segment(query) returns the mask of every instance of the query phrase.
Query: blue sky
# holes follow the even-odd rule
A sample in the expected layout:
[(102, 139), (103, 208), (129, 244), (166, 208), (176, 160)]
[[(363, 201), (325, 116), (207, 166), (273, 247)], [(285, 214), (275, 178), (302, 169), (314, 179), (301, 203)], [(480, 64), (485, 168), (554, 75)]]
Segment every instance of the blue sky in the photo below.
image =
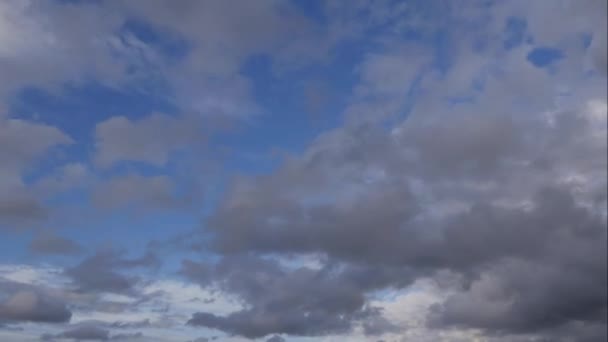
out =
[[(582, 269), (605, 274), (606, 206), (606, 3), (600, 0), (571, 1), (391, 0), (322, 1), (276, 0), (249, 1), (131, 0), (108, 1), (10, 0), (0, 3), (0, 281), (0, 339), (14, 341), (63, 340), (176, 341), (363, 341), (599, 341), (605, 337), (605, 281), (583, 271), (566, 281), (556, 274)], [(573, 246), (573, 252), (560, 255), (546, 241), (555, 246)], [(564, 291), (591, 295), (561, 297)], [(561, 317), (542, 321), (548, 311)]]

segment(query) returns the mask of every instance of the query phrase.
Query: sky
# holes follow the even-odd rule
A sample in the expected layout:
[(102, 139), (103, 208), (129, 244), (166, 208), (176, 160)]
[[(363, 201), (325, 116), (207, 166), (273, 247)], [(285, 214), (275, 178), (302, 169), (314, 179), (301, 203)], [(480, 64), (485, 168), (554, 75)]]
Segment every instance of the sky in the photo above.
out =
[(0, 4), (0, 341), (303, 342), (604, 342), (607, 338), (607, 9), (606, 0), (204, 0), (2, 0)]

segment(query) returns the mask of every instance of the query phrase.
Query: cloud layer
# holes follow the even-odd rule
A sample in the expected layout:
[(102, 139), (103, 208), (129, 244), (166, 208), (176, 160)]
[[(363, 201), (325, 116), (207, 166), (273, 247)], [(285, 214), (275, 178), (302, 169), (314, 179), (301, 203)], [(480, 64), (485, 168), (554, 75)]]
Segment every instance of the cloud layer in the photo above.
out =
[(608, 339), (607, 186), (606, 1), (394, 1), (310, 2), (293, 0), (235, 1), (121, 1), (8, 0), (0, 3), (0, 227), (0, 340), (29, 341), (368, 341), (599, 342)]

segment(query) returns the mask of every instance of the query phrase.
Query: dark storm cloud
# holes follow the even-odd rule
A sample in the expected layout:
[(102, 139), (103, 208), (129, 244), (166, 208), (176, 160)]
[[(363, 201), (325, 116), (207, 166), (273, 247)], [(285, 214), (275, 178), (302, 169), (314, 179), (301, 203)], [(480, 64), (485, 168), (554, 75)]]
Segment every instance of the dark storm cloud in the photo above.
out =
[[(200, 312), (193, 315), (187, 324), (218, 329), (232, 334), (255, 338), (261, 337), (274, 333), (281, 333), (293, 335), (318, 335), (349, 332), (354, 322), (375, 318), (380, 322), (380, 311), (366, 304), (365, 291), (372, 289), (378, 284), (375, 278), (377, 270), (333, 267), (329, 266), (318, 270), (304, 267), (289, 270), (272, 260), (265, 260), (250, 256), (236, 256), (225, 258), (217, 264), (202, 264), (185, 260), (181, 273), (204, 286), (212, 286), (236, 295), (247, 304), (248, 308), (225, 316), (218, 316), (212, 313)], [(395, 282), (400, 281), (399, 276), (407, 279), (407, 274), (393, 270), (390, 275)]]
[[(410, 279), (446, 268), (471, 276), (461, 294), (453, 296), (433, 311), (431, 321), (436, 326), (460, 325), (499, 332), (503, 331), (528, 333), (560, 326), (573, 321), (605, 322), (608, 284), (606, 280), (606, 232), (604, 219), (586, 209), (576, 205), (570, 194), (562, 189), (545, 189), (537, 196), (535, 208), (526, 210), (506, 209), (480, 204), (450, 219), (438, 238), (424, 238), (406, 232), (387, 235), (391, 231), (383, 230), (384, 238), (395, 244), (379, 243), (376, 250), (359, 249), (359, 259), (375, 262), (375, 268), (332, 272), (326, 268), (319, 271), (303, 268), (294, 271), (282, 270), (269, 261), (253, 262), (250, 258), (236, 259), (227, 256), (220, 264), (213, 267), (188, 262), (184, 263), (183, 273), (204, 285), (219, 281), (222, 290), (239, 296), (252, 308), (223, 317), (207, 313), (196, 313), (188, 324), (200, 325), (250, 337), (260, 337), (274, 332), (296, 335), (310, 335), (348, 331), (356, 320), (371, 321), (365, 298), (365, 292), (392, 286), (400, 288), (406, 286)], [(398, 272), (397, 267), (381, 272), (384, 261), (409, 268), (412, 272)], [(308, 236), (295, 238), (282, 235), (283, 240), (315, 239), (313, 231)], [(368, 331), (382, 332), (389, 329), (372, 329)], [(327, 235), (321, 235), (318, 239), (327, 239)]]
[[(439, 112), (422, 107), (388, 129), (386, 125), (362, 124), (348, 114), (345, 126), (321, 135), (298, 157), (287, 157), (284, 165), (270, 175), (238, 179), (206, 223), (201, 235), (217, 255), (182, 262), (181, 275), (202, 286), (237, 299), (244, 307), (226, 315), (204, 311), (193, 314), (187, 324), (275, 342), (285, 341), (280, 335), (318, 336), (349, 333), (358, 327), (371, 336), (400, 330), (373, 303), (379, 291), (404, 290), (421, 278), (439, 281), (439, 274), (450, 273), (455, 279), (441, 284), (447, 298), (432, 306), (427, 318), (432, 331), (455, 328), (479, 329), (487, 342), (606, 342), (607, 299), (606, 156), (605, 109), (553, 113), (554, 103), (532, 113), (513, 92), (535, 103), (556, 84), (577, 88), (558, 65), (550, 82), (533, 79), (531, 66), (512, 72), (508, 65), (519, 52), (492, 51), (491, 43), (470, 56), (482, 66), (459, 65), (464, 55), (449, 61), (458, 74), (455, 89), (484, 83), (464, 104), (443, 103), (443, 95), (424, 97), (436, 89), (430, 87), (413, 96), (442, 106)], [(174, 75), (164, 75), (178, 107), (237, 115), (252, 110), (247, 79), (241, 74), (242, 64), (251, 54), (276, 57), (271, 51), (288, 44), (309, 23), (294, 12), (288, 2), (130, 0), (107, 5), (187, 41), (191, 53), (183, 67), (170, 68)], [(124, 20), (102, 12), (76, 10), (58, 13), (57, 6), (22, 6), (5, 13), (17, 19), (8, 26), (25, 48), (12, 53), (7, 84), (37, 81), (78, 80), (81, 69), (109, 70), (105, 48), (94, 48), (120, 28)], [(159, 260), (152, 252), (132, 259), (114, 250), (103, 250), (64, 270), (76, 292), (70, 298), (109, 292), (133, 295), (135, 303), (94, 300), (69, 306), (42, 289), (22, 284), (0, 282), (0, 325), (19, 322), (66, 323), (75, 309), (91, 313), (121, 313), (159, 295), (133, 293), (140, 279), (136, 271), (157, 267)], [(97, 125), (94, 165), (109, 167), (125, 160), (168, 166), (175, 152), (201, 143), (202, 135), (188, 118), (154, 114), (140, 121), (118, 116)], [(22, 183), (22, 171), (54, 147), (72, 141), (57, 129), (0, 115), (0, 224), (48, 217), (45, 204)], [(423, 64), (411, 63), (414, 49), (364, 57), (357, 73), (363, 82), (354, 86), (354, 111), (374, 123), (389, 110), (402, 111), (398, 104)], [(143, 176), (130, 174), (100, 183), (91, 192), (92, 203), (102, 208), (146, 207), (152, 211), (189, 206), (176, 195), (176, 175)], [(402, 26), (404, 13), (399, 1), (362, 2), (328, 5), (341, 13), (338, 20), (329, 18), (328, 36), (357, 36), (367, 27)], [(111, 330), (148, 328), (150, 321), (90, 323), (68, 326), (64, 332), (43, 335), (42, 339), (105, 340), (144, 339), (140, 333), (111, 334)], [(606, 74), (605, 1), (580, 1), (600, 16), (588, 21), (588, 9), (573, 16), (584, 25), (598, 26), (586, 53), (596, 68)], [(550, 6), (531, 6), (543, 15), (542, 20), (526, 18), (534, 44), (560, 45), (563, 30), (580, 31), (572, 21), (544, 20)], [(29, 248), (36, 253), (68, 254), (79, 249), (71, 241), (55, 236), (38, 236)], [(326, 105), (325, 90), (316, 88), (306, 94), (312, 111)], [(298, 260), (290, 266), (283, 263), (293, 257), (319, 257), (312, 266)], [(54, 50), (42, 65), (28, 56), (44, 56), (38, 50)], [(29, 29), (28, 22), (49, 22), (47, 30)], [(65, 18), (74, 15), (85, 18), (78, 28)], [(57, 47), (20, 34), (20, 30), (44, 38)], [(115, 36), (119, 48), (127, 50), (127, 36)], [(421, 76), (422, 89), (434, 81)], [(484, 64), (498, 57), (499, 68)], [(134, 39), (144, 54), (146, 43)], [(565, 58), (578, 54), (564, 48)], [(295, 52), (310, 50), (305, 43)], [(529, 1), (511, 1), (508, 7)], [(451, 69), (439, 81), (448, 81)], [(324, 51), (322, 40), (313, 40)], [(367, 12), (362, 17), (350, 12)], [(583, 81), (593, 83), (595, 75)]]
[(140, 258), (130, 259), (124, 257), (123, 253), (111, 249), (107, 250), (101, 250), (91, 256), (86, 258), (81, 262), (75, 266), (65, 269), (65, 275), (72, 279), (73, 283), (79, 291), (88, 292), (116, 292), (114, 293), (126, 292), (132, 289), (139, 279), (135, 276), (126, 275), (121, 271), (137, 268), (151, 268), (159, 266), (159, 259), (153, 254), (148, 252)]
[(73, 241), (63, 237), (51, 234), (39, 234), (30, 242), (29, 249), (32, 253), (55, 255), (73, 255), (82, 252), (82, 247)]
[[(465, 268), (508, 256), (527, 256), (538, 252), (538, 244), (544, 244), (546, 238), (559, 233), (557, 223), (568, 224), (568, 229), (577, 229), (581, 225), (598, 237), (602, 231), (603, 223), (600, 217), (576, 205), (569, 189), (562, 186), (551, 187), (551, 181), (536, 181), (526, 193), (537, 192), (530, 200), (536, 204), (533, 211), (484, 203), (503, 198), (509, 200), (511, 189), (502, 190), (503, 184), (490, 184), (490, 190), (477, 191), (470, 183), (460, 182), (451, 188), (440, 181), (434, 182), (423, 179), (428, 187), (425, 191), (436, 191), (453, 197), (467, 206), (466, 210), (434, 220), (421, 216), (421, 196), (412, 189), (413, 181), (421, 179), (417, 172), (409, 173), (398, 148), (408, 149), (410, 144), (396, 145), (378, 138), (370, 141), (370, 133), (358, 128), (346, 133), (342, 146), (319, 149), (298, 164), (288, 165), (272, 177), (256, 179), (255, 184), (236, 188), (208, 223), (215, 234), (215, 246), (223, 253), (256, 252), (275, 252), (324, 253), (336, 258), (365, 262), (400, 265), (407, 264), (418, 268), (431, 267)], [(460, 149), (460, 159), (471, 160), (465, 154), (478, 155), (478, 144), (489, 145), (490, 138), (500, 141), (499, 145), (507, 144), (504, 135), (486, 133), (474, 133), (485, 137), (479, 141), (469, 137), (463, 142), (449, 138), (452, 150)], [(342, 201), (330, 192), (327, 199), (306, 199), (317, 195), (307, 193), (318, 191), (323, 196), (324, 188), (330, 188), (333, 183), (339, 183), (334, 192), (362, 188)], [(370, 163), (382, 170), (383, 177), (366, 185), (364, 167)], [(444, 168), (442, 163), (438, 165), (421, 161), (427, 170)], [(478, 160), (500, 159), (500, 153), (488, 152), (488, 159), (478, 156)], [(532, 173), (539, 172), (527, 167), (523, 170), (512, 167), (510, 171)], [(504, 184), (513, 183), (513, 190), (521, 186), (512, 176)], [(562, 140), (574, 140), (577, 134), (571, 133), (568, 137), (562, 134)], [(528, 151), (521, 149), (518, 158), (527, 158)], [(601, 170), (604, 166), (600, 159), (593, 167)], [(492, 174), (506, 172), (494, 166)], [(574, 131), (583, 135), (587, 130), (581, 127)], [(562, 124), (558, 122), (554, 129), (563, 132)], [(557, 133), (552, 131), (547, 133), (547, 140)], [(350, 143), (355, 136), (360, 137), (360, 142)], [(527, 181), (526, 176), (522, 174), (519, 183)], [(387, 147), (376, 152), (375, 146)], [(586, 239), (575, 234), (572, 239)], [(568, 156), (545, 156), (564, 159)], [(457, 129), (455, 135), (464, 136)], [(444, 128), (444, 134), (452, 132)]]
[(27, 322), (52, 323), (61, 323), (68, 322), (72, 315), (71, 311), (61, 299), (53, 296), (42, 289), (29, 285), (0, 279), (0, 322), (12, 323)]
[[(242, 300), (246, 308), (225, 316), (202, 312), (193, 315), (189, 323), (249, 337), (283, 334), (312, 336), (348, 332), (355, 326), (361, 326), (369, 333), (381, 333), (395, 329), (369, 303), (368, 293), (387, 288), (403, 289), (420, 277), (430, 277), (447, 270), (461, 277), (445, 289), (455, 293), (432, 308), (427, 321), (432, 328), (464, 327), (480, 329), (489, 335), (532, 336), (542, 339), (577, 322), (586, 322), (574, 335), (593, 335), (597, 324), (605, 326), (607, 306), (606, 220), (605, 216), (606, 150), (605, 133), (586, 107), (582, 107), (573, 112), (555, 113), (549, 125), (546, 119), (522, 116), (503, 117), (474, 113), (465, 120), (411, 117), (410, 126), (390, 137), (371, 124), (349, 126), (320, 137), (300, 158), (288, 159), (278, 172), (251, 180), (238, 180), (207, 224), (212, 233), (211, 246), (224, 257), (215, 265), (186, 261), (181, 272), (204, 286), (215, 287)], [(321, 255), (321, 268), (283, 268), (268, 260), (254, 259), (259, 255)], [(583, 176), (581, 185), (570, 185), (564, 178), (573, 172)]]
[[(406, 182), (396, 178), (365, 184), (367, 165), (387, 160), (393, 150), (389, 140), (376, 127), (364, 126), (350, 129), (335, 137), (331, 136), (301, 161), (290, 162), (278, 173), (255, 180), (255, 186), (248, 185), (241, 187), (237, 184), (225, 204), (217, 210), (208, 225), (215, 233), (215, 245), (223, 254), (244, 251), (275, 252), (308, 252), (327, 251), (341, 257), (367, 260), (390, 257), (390, 251), (403, 248), (402, 239), (395, 241), (395, 236), (402, 236), (401, 224), (414, 216), (419, 209), (417, 201)], [(334, 193), (358, 188), (366, 195), (342, 200), (333, 198)], [(383, 250), (372, 247), (383, 245)], [(306, 201), (306, 197), (311, 197), (310, 201)], [(344, 205), (335, 205), (347, 201)]]

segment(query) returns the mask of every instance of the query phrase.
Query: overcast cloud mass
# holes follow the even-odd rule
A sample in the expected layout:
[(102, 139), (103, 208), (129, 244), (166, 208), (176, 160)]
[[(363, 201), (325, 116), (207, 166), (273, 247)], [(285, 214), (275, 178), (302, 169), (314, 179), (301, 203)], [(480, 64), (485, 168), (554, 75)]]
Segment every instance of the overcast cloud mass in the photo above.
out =
[(606, 0), (335, 0), (2, 0), (0, 8), (0, 341), (305, 342), (315, 341), (396, 342), (602, 342), (608, 341), (607, 184), (607, 9)]

